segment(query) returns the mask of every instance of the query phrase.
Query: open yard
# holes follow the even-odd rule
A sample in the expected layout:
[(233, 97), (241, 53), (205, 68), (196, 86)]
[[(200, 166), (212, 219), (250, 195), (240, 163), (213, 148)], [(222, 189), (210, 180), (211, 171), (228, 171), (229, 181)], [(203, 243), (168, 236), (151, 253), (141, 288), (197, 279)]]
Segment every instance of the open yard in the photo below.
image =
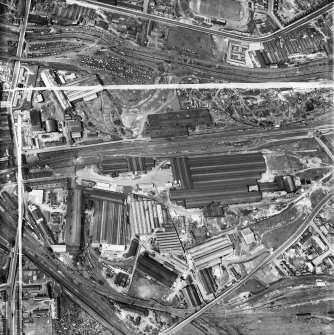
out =
[(157, 301), (167, 303), (162, 298), (172, 293), (169, 289), (159, 284), (152, 279), (148, 279), (138, 271), (136, 270), (133, 275), (132, 282), (128, 294), (130, 296), (137, 297), (141, 299), (153, 299)]

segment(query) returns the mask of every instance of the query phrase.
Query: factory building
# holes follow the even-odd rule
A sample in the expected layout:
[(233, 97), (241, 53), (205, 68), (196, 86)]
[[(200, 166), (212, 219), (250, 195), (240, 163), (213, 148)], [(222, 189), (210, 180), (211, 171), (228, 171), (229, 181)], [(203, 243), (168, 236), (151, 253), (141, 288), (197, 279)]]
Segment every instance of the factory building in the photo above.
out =
[(32, 129), (34, 131), (41, 131), (42, 129), (41, 119), (41, 115), (40, 111), (33, 109), (31, 110), (30, 111), (30, 117)]
[(211, 117), (208, 108), (200, 108), (198, 109), (194, 109), (180, 110), (176, 112), (171, 112), (160, 114), (152, 114), (148, 115), (148, 130), (151, 138), (162, 138), (180, 136), (185, 136), (189, 135), (189, 130), (194, 130), (198, 126), (203, 126), (207, 127), (212, 125)]
[(54, 132), (58, 132), (58, 122), (54, 119), (49, 119), (51, 120), (46, 120), (45, 123), (45, 132), (47, 133)]
[(206, 268), (199, 271), (199, 277), (202, 284), (206, 293), (208, 294), (213, 293), (218, 289), (218, 287), (213, 275), (212, 268), (210, 267), (211, 268)]
[(139, 235), (150, 234), (157, 228), (161, 228), (167, 221), (166, 211), (162, 207), (158, 202), (151, 200), (145, 199), (140, 200), (132, 200), (130, 204), (130, 223), (131, 227), (132, 235), (138, 234)]
[(266, 170), (266, 166), (265, 161), (261, 153), (251, 153), (249, 154), (226, 155), (206, 156), (201, 156), (174, 158), (171, 161), (172, 170), (174, 178), (179, 187), (170, 190), (170, 199), (180, 204), (184, 204), (186, 208), (213, 206), (225, 206), (231, 204), (260, 202), (262, 198), (261, 193), (257, 191), (249, 191), (249, 187), (257, 185), (257, 181)]
[(234, 251), (233, 246), (229, 237), (226, 235), (217, 238), (213, 238), (195, 246), (188, 249), (187, 251), (190, 255), (197, 269), (201, 269), (217, 265), (221, 263), (221, 258), (231, 255)]
[(188, 306), (195, 307), (197, 307), (201, 305), (202, 303), (199, 293), (199, 292), (197, 289), (196, 285), (192, 284), (187, 286), (182, 289), (182, 292), (188, 304)]
[(259, 188), (260, 192), (272, 192), (285, 191), (288, 193), (292, 193), (296, 191), (297, 189), (294, 179), (292, 176), (288, 175), (289, 176), (276, 176), (273, 182), (270, 182), (258, 183)]
[(92, 243), (96, 246), (101, 244), (126, 245), (126, 215), (125, 206), (121, 204), (116, 204), (112, 202), (104, 201), (94, 201), (94, 215), (93, 226)]
[[(88, 75), (79, 78), (64, 85), (62, 86), (65, 87), (75, 87), (79, 89), (75, 89), (71, 90), (67, 89), (64, 91), (66, 96), (69, 101), (73, 103), (77, 102), (81, 100), (89, 101), (93, 98), (97, 97), (96, 93), (103, 91), (103, 88), (98, 79), (95, 75)], [(80, 86), (92, 86), (88, 89), (80, 89), (79, 90)]]
[(41, 78), (43, 82), (46, 87), (52, 89), (52, 90), (56, 97), (59, 104), (63, 111), (68, 110), (66, 109), (71, 108), (71, 104), (70, 103), (64, 95), (65, 94), (61, 91), (53, 89), (58, 86), (55, 79), (53, 75), (50, 71), (46, 70), (45, 70), (41, 72)]
[(171, 288), (173, 285), (178, 276), (176, 273), (168, 269), (154, 259), (145, 254), (146, 255), (140, 255), (138, 258), (137, 265), (136, 269), (140, 271), (169, 288)]
[(65, 177), (47, 177), (40, 180), (35, 180), (25, 181), (24, 184), (26, 189), (35, 189), (39, 190), (46, 189), (52, 189), (59, 188), (68, 189), (70, 184), (70, 179)]
[(72, 191), (69, 191), (67, 202), (66, 222), (65, 229), (65, 242), (67, 249), (74, 252), (79, 250), (81, 242), (81, 232), (82, 226), (81, 222), (82, 216), (82, 196), (83, 194), (81, 189), (76, 189)]
[(126, 195), (121, 193), (91, 189), (80, 186), (79, 188), (83, 189), (83, 194), (86, 200), (90, 199), (93, 203), (94, 209), (92, 239), (92, 247), (99, 247), (105, 245), (126, 245), (129, 238), (129, 228), (127, 224), (127, 207), (125, 203)]
[(131, 241), (129, 249), (126, 255), (127, 258), (136, 256), (139, 249), (139, 242), (138, 238), (135, 238)]
[(242, 230), (241, 229), (241, 234), (247, 245), (251, 244), (252, 243), (256, 242), (255, 237), (253, 232), (250, 228), (246, 228)]
[(127, 158), (115, 158), (110, 160), (105, 160), (101, 163), (100, 167), (103, 173), (108, 174), (113, 173), (134, 172), (132, 173), (139, 172), (145, 172), (152, 169), (155, 165), (154, 159), (149, 157), (129, 157)]
[(183, 252), (183, 249), (178, 235), (174, 227), (169, 227), (171, 228), (166, 228), (165, 231), (157, 231), (156, 234), (156, 238), (160, 253), (172, 253), (179, 254)]

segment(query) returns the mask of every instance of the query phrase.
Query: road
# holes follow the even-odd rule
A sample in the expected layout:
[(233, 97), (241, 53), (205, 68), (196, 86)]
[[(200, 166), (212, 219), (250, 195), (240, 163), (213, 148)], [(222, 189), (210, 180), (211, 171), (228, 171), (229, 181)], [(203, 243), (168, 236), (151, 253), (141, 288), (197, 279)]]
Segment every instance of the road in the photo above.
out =
[(333, 198), (334, 194), (334, 189), (324, 197), (317, 205), (312, 212), (306, 219), (304, 222), (290, 238), (270, 255), (259, 265), (252, 270), (249, 274), (236, 284), (216, 298), (197, 312), (192, 315), (181, 322), (177, 325), (161, 333), (161, 335), (171, 335), (176, 333), (182, 329), (185, 326), (213, 308), (216, 305), (229, 295), (234, 292), (244, 284), (248, 280), (260, 269), (264, 266), (268, 264), (281, 254), (285, 250), (298, 240), (298, 239), (308, 226), (318, 214), (322, 208), (329, 200)]
[[(18, 228), (14, 248), (14, 252), (11, 263), (10, 281), (9, 283), (7, 311), (8, 320), (7, 322), (9, 333), (10, 335), (14, 335), (15, 329), (15, 324), (14, 326), (15, 319), (14, 315), (16, 300), (16, 275), (17, 261), (22, 267), (22, 252), (19, 251), (22, 247), (21, 239), (22, 215), (22, 201), (19, 201), (19, 210)], [(21, 58), (24, 48), (25, 36), (28, 20), (31, 4), (31, 0), (26, 0), (25, 13), (22, 21), (18, 44), (16, 56)], [(22, 171), (20, 163), (21, 161), (21, 148), (19, 144), (21, 139), (21, 131), (17, 134), (14, 126), (13, 131), (14, 142), (18, 164), (18, 190), (19, 198), (21, 199), (23, 187), (22, 182)], [(21, 64), (20, 61), (15, 61), (12, 78), (11, 89), (15, 89), (17, 86), (19, 73)], [(13, 111), (12, 109), (14, 97), (16, 93), (15, 91), (10, 91), (8, 97), (9, 106), (9, 111), (12, 123), (14, 125), (14, 120)], [(20, 309), (19, 311), (18, 328), (15, 332), (21, 335), (22, 331), (20, 324), (22, 320), (22, 314)], [(19, 285), (19, 294), (22, 294), (22, 285), (21, 287), (22, 277)]]
[(312, 19), (325, 12), (331, 9), (334, 4), (330, 3), (284, 28), (270, 35), (263, 37), (252, 37), (245, 33), (224, 31), (216, 31), (212, 29), (181, 22), (175, 20), (141, 12), (125, 8), (123, 8), (107, 4), (94, 0), (67, 0), (66, 2), (70, 4), (78, 4), (76, 5), (87, 7), (87, 4), (94, 6), (94, 8), (98, 8), (111, 11), (130, 15), (152, 20), (160, 23), (189, 29), (201, 32), (217, 35), (219, 36), (233, 38), (247, 42), (264, 42), (269, 40), (282, 34), (286, 34), (306, 23)]

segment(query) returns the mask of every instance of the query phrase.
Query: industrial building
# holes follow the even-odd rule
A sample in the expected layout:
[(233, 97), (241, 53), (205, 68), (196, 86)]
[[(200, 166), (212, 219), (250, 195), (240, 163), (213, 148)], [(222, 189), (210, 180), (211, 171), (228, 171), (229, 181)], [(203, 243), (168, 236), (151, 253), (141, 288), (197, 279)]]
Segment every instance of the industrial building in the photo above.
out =
[(258, 183), (259, 189), (261, 193), (266, 192), (272, 192), (285, 191), (288, 193), (292, 193), (296, 191), (297, 189), (295, 182), (293, 177), (288, 175), (289, 176), (276, 176), (273, 182), (270, 182)]
[(251, 244), (252, 243), (256, 242), (255, 237), (253, 232), (250, 228), (246, 228), (242, 230), (241, 229), (241, 234), (247, 245)]
[(210, 267), (211, 268), (206, 268), (199, 271), (199, 277), (202, 284), (206, 293), (208, 294), (213, 293), (218, 289), (218, 287), (213, 275), (212, 268)]
[(129, 157), (127, 158), (115, 158), (103, 161), (100, 166), (101, 171), (106, 174), (116, 173), (131, 172), (135, 173), (136, 172), (145, 172), (152, 169), (155, 165), (154, 159), (149, 157)]
[(172, 253), (179, 254), (183, 252), (183, 249), (178, 235), (174, 227), (169, 227), (171, 228), (166, 228), (165, 231), (157, 231), (156, 234), (156, 238), (160, 253)]
[(45, 123), (45, 132), (47, 133), (54, 132), (58, 132), (58, 122), (54, 119), (49, 119), (51, 120), (46, 120)]
[(81, 241), (82, 217), (82, 196), (83, 194), (81, 189), (75, 189), (68, 192), (67, 207), (66, 217), (65, 234), (65, 242), (67, 249), (74, 252), (80, 249)]
[(220, 264), (222, 258), (231, 255), (234, 251), (232, 243), (230, 238), (226, 235), (219, 237), (210, 239), (202, 243), (188, 249), (187, 248), (187, 252), (191, 257), (197, 269), (201, 269), (214, 266)]
[(47, 177), (45, 178), (36, 180), (24, 181), (25, 188), (28, 189), (52, 189), (59, 188), (68, 189), (70, 184), (70, 178), (62, 177)]
[(65, 94), (61, 91), (53, 89), (58, 86), (54, 77), (52, 73), (48, 70), (45, 70), (41, 72), (41, 78), (43, 82), (46, 87), (52, 89), (52, 90), (56, 97), (59, 104), (63, 111), (68, 110), (66, 109), (71, 108), (71, 104), (70, 103), (64, 95)]
[(132, 257), (136, 256), (139, 249), (139, 242), (138, 238), (135, 238), (131, 240), (130, 246), (128, 251), (126, 255), (126, 258)]
[(176, 189), (170, 189), (170, 199), (189, 208), (205, 207), (209, 205), (216, 205), (225, 206), (231, 204), (260, 202), (262, 198), (261, 193), (257, 191), (249, 191), (249, 186), (257, 186), (257, 181), (266, 170), (266, 166), (265, 161), (261, 153), (252, 153), (248, 154), (225, 155), (207, 156), (200, 156), (172, 158), (171, 163), (174, 180), (174, 184), (178, 185)]
[(98, 79), (95, 75), (90, 75), (92, 74), (85, 76), (79, 78), (64, 85), (62, 86), (65, 87), (75, 87), (80, 88), (80, 86), (92, 86), (88, 89), (79, 89), (69, 90), (67, 89), (64, 91), (66, 96), (69, 101), (73, 103), (77, 102), (81, 100), (88, 101), (92, 99), (93, 98), (97, 98), (96, 93), (103, 91), (103, 88)]
[(30, 109), (30, 116), (31, 126), (33, 131), (42, 131), (41, 114), (39, 110), (32, 109), (31, 111)]
[(183, 288), (182, 291), (183, 295), (184, 295), (187, 302), (188, 306), (195, 307), (197, 307), (201, 305), (202, 303), (199, 293), (199, 292), (197, 289), (196, 285), (192, 284)]
[(94, 217), (93, 224), (92, 245), (93, 247), (101, 244), (126, 245), (126, 215), (127, 215), (125, 206), (123, 204), (119, 204), (107, 201), (94, 201)]
[(142, 255), (141, 254), (138, 258), (137, 265), (136, 269), (140, 271), (169, 288), (171, 288), (173, 285), (178, 276), (176, 273), (168, 269), (154, 259), (150, 257), (146, 254)]
[(126, 198), (125, 194), (108, 191), (87, 188), (82, 186), (78, 187), (83, 190), (84, 198), (93, 202), (94, 212), (92, 238), (92, 247), (100, 247), (101, 244), (116, 245), (126, 245), (128, 240), (129, 240), (130, 230), (127, 224), (127, 207), (125, 202)]
[(158, 202), (152, 200), (146, 199), (140, 200), (132, 200), (130, 204), (130, 223), (132, 235), (138, 234), (139, 235), (151, 234), (156, 228), (161, 228), (167, 220), (166, 212)]
[(180, 110), (176, 112), (171, 112), (160, 114), (152, 114), (148, 115), (148, 130), (151, 138), (162, 138), (180, 136), (185, 136), (189, 135), (189, 130), (194, 130), (198, 126), (203, 126), (207, 127), (212, 125), (211, 117), (208, 108), (200, 108), (198, 109), (194, 109)]

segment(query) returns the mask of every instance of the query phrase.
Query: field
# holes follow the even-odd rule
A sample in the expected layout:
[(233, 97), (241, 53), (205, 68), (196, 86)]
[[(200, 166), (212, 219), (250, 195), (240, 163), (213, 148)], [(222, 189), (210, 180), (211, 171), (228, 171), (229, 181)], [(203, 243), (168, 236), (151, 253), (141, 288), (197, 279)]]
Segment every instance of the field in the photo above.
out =
[(264, 234), (262, 238), (263, 243), (269, 248), (277, 249), (280, 246), (300, 227), (303, 222), (305, 217), (301, 216), (289, 224), (276, 229), (270, 231)]
[(167, 41), (167, 49), (173, 49), (181, 53), (188, 54), (193, 56), (211, 58), (213, 57), (212, 49), (214, 48), (214, 44), (212, 38), (212, 36), (205, 33), (198, 32), (186, 29), (180, 28), (171, 28), (169, 31)]
[(302, 223), (305, 218), (305, 214), (299, 213), (295, 207), (293, 207), (285, 210), (279, 214), (270, 218), (261, 221), (251, 226), (251, 229), (260, 236), (263, 242), (267, 248), (271, 248), (275, 249), (287, 240), (298, 228)]
[(200, 13), (204, 16), (214, 17), (218, 19), (238, 21), (242, 20), (244, 15), (244, 10), (241, 3), (239, 1), (231, 0), (201, 0), (200, 7)]
[(293, 156), (283, 155), (266, 155), (266, 160), (268, 168), (272, 171), (278, 174), (289, 174), (294, 173), (302, 168), (302, 164), (300, 163), (299, 159)]
[(259, 222), (251, 226), (250, 228), (254, 230), (258, 235), (262, 236), (269, 231), (270, 231), (277, 228), (288, 225), (292, 220), (296, 219), (298, 215), (298, 210), (294, 207), (290, 207), (283, 211), (279, 214), (274, 216), (267, 219), (262, 220)]

